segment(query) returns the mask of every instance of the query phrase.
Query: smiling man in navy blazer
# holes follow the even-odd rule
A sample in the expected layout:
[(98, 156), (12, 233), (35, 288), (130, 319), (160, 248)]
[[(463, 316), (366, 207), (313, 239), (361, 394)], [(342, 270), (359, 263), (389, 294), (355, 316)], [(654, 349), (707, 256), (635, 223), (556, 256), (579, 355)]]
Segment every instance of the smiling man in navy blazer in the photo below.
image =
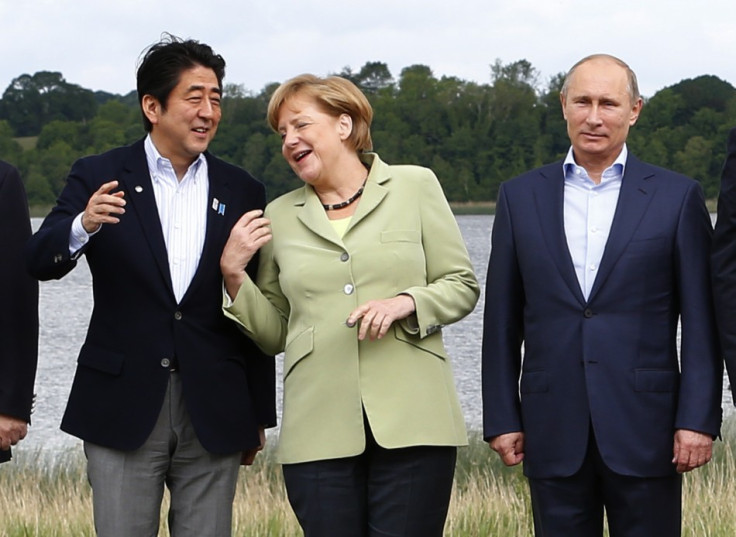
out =
[(168, 36), (147, 50), (137, 71), (138, 95), (148, 136), (135, 144), (76, 161), (56, 205), (27, 247), (30, 272), (40, 279), (60, 278), (74, 268), (80, 255), (85, 254), (92, 274), (94, 306), (61, 429), (84, 440), (98, 536), (157, 536), (164, 484), (171, 492), (169, 526), (174, 537), (231, 536), (232, 504), (240, 462), (250, 463), (263, 442), (263, 428), (275, 424), (274, 358), (264, 356), (221, 312), (222, 280), (218, 262), (232, 226), (244, 212), (265, 206), (264, 187), (244, 171), (213, 157), (206, 150), (216, 131), (221, 115), (220, 102), (225, 63), (209, 46)]
[[(484, 435), (508, 466), (524, 461), (524, 471), (529, 480), (537, 536), (582, 537), (602, 536), (604, 507), (612, 537), (669, 537), (681, 535), (681, 474), (707, 463), (721, 422), (722, 365), (718, 353), (709, 278), (709, 251), (712, 229), (700, 186), (688, 177), (638, 161), (627, 149), (625, 141), (643, 106), (634, 73), (624, 62), (607, 55), (595, 55), (579, 61), (568, 73), (560, 97), (572, 147), (564, 160), (524, 174), (501, 185), (495, 217), (485, 303), (483, 363)], [(678, 364), (678, 320), (683, 328)]]

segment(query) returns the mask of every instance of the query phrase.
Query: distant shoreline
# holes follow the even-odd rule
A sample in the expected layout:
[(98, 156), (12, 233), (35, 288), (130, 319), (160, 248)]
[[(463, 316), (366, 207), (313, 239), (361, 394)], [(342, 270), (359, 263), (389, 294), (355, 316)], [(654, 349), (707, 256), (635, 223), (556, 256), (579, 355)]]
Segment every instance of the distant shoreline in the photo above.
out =
[[(492, 215), (495, 211), (495, 202), (487, 201), (482, 202), (450, 202), (451, 209), (455, 215)], [(33, 205), (29, 207), (31, 217), (36, 218), (43, 218), (49, 213), (53, 206), (51, 205)]]

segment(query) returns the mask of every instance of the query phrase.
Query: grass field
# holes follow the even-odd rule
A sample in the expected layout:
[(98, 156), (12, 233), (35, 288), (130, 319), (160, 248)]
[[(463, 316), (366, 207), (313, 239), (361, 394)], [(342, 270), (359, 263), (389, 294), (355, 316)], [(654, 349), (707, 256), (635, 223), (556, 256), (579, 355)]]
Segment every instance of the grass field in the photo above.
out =
[[(39, 537), (94, 536), (91, 511), (91, 494), (86, 479), (82, 453), (75, 450), (51, 460), (39, 454), (21, 453), (14, 462), (0, 466), (0, 537)], [(475, 435), (469, 447), (460, 449), (454, 489), (445, 535), (456, 537), (518, 537), (531, 535), (531, 519), (527, 485), (519, 467), (506, 468), (481, 440)], [(736, 533), (736, 422), (730, 420), (724, 428), (723, 441), (717, 442), (713, 461), (705, 467), (685, 476), (683, 507), (683, 537), (733, 537)], [(279, 466), (273, 461), (273, 451), (266, 451), (252, 468), (242, 468), (235, 503), (233, 534), (238, 537), (300, 536), (300, 531), (286, 499)], [(162, 516), (160, 536), (167, 536), (165, 516)], [(166, 499), (161, 514), (167, 510)]]

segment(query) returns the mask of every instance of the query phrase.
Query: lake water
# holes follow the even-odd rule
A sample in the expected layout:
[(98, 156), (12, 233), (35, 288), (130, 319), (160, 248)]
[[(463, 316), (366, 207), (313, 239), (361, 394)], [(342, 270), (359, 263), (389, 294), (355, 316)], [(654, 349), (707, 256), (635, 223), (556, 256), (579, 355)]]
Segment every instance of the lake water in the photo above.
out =
[[(84, 256), (78, 266), (61, 280), (40, 283), (40, 327), (39, 360), (36, 384), (36, 406), (28, 436), (19, 446), (18, 450), (61, 450), (78, 446), (81, 441), (58, 430), (73, 378), (78, 351), (83, 342), (92, 308), (91, 278)], [(480, 374), (480, 353), (482, 326), (483, 297), (474, 312), (463, 320), (444, 330), (445, 342), (454, 362), (456, 380), (463, 408), (469, 427), (481, 429)], [(474, 266), (482, 285), (484, 284), (489, 253), (492, 216), (459, 216), (458, 220)], [(39, 227), (42, 219), (33, 219), (33, 230)]]
[[(42, 282), (40, 289), (40, 328), (39, 361), (36, 385), (37, 400), (28, 437), (19, 446), (20, 450), (46, 450), (57, 451), (76, 447), (82, 442), (60, 431), (59, 426), (72, 381), (78, 351), (83, 341), (92, 307), (91, 277), (83, 256), (78, 267), (60, 281)], [(453, 361), (456, 382), (464, 414), (470, 429), (481, 430), (482, 416), (480, 389), (480, 353), (482, 330), (483, 293), (473, 312), (463, 320), (444, 329), (445, 344)], [(490, 246), (490, 235), (493, 217), (485, 215), (464, 215), (457, 218), (481, 285), (484, 290)], [(727, 411), (734, 409), (727, 383), (724, 378), (724, 407)], [(33, 219), (34, 230), (40, 225), (41, 219)], [(279, 400), (281, 388), (279, 384)]]

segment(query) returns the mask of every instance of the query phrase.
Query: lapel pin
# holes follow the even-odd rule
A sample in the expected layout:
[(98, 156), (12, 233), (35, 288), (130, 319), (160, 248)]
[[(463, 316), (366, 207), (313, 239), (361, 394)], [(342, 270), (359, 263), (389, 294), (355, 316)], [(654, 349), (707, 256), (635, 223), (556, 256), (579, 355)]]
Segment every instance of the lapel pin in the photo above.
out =
[(226, 205), (225, 204), (220, 202), (217, 198), (213, 198), (212, 207), (213, 211), (214, 209), (218, 215), (223, 215), (224, 217)]
[(134, 189), (137, 193), (141, 193), (143, 190), (142, 186), (138, 185), (134, 187)]

